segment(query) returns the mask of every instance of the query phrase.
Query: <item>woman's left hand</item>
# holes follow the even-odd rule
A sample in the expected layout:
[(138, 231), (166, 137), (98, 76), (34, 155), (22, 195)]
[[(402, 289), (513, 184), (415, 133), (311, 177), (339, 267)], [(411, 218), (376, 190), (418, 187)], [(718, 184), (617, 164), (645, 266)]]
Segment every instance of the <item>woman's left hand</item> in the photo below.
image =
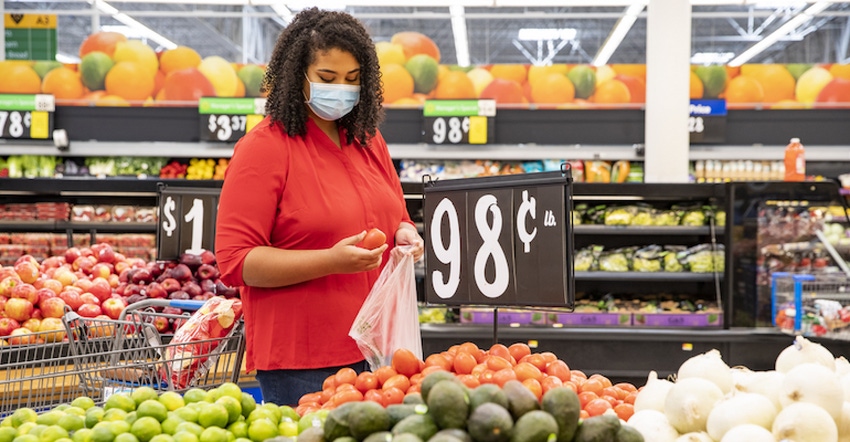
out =
[(424, 253), (424, 241), (418, 233), (414, 226), (408, 223), (402, 222), (395, 233), (395, 246), (413, 246), (411, 251), (415, 261), (419, 261)]

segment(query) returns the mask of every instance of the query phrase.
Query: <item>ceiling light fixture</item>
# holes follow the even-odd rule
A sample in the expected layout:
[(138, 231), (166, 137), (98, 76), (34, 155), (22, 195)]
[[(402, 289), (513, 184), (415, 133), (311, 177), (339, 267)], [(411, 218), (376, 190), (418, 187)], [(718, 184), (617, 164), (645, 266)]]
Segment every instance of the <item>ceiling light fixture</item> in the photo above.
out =
[(451, 18), (451, 22), (455, 45), (457, 64), (462, 67), (467, 67), (471, 65), (468, 40), (468, 35), (465, 16), (465, 6), (453, 5), (449, 7)]
[(597, 53), (592, 62), (593, 66), (598, 66), (605, 65), (621, 43), (637, 19), (638, 15), (642, 13), (645, 7), (645, 2), (636, 2), (627, 8), (624, 16), (620, 18), (602, 46)]
[(798, 28), (812, 20), (814, 16), (822, 12), (829, 7), (831, 3), (827, 1), (818, 1), (789, 20), (773, 32), (749, 48), (729, 62), (730, 66), (734, 67), (742, 65)]
[(95, 4), (98, 10), (109, 15), (116, 20), (133, 29), (146, 38), (155, 42), (166, 49), (175, 49), (178, 45), (160, 34), (156, 32), (124, 13), (122, 13), (117, 9), (105, 1), (101, 0), (88, 0), (88, 4)]

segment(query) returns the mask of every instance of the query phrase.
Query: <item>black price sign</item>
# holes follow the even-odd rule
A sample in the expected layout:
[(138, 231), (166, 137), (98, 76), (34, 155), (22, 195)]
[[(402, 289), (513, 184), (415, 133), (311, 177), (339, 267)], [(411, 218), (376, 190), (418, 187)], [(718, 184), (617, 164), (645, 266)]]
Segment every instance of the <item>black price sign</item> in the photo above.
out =
[(160, 186), (158, 197), (160, 217), (157, 232), (157, 258), (161, 260), (170, 260), (177, 259), (182, 253), (199, 254), (205, 250), (214, 250), (215, 226), (220, 189), (177, 187), (164, 186)]
[(716, 143), (725, 141), (726, 123), (727, 108), (725, 100), (690, 100), (690, 114), (688, 122), (691, 143)]
[(53, 113), (55, 109), (55, 101), (53, 95), (37, 94), (0, 94), (0, 139), (48, 139), (52, 137), (53, 127)]
[(426, 100), (423, 108), (424, 124), (424, 143), (441, 145), (446, 144), (486, 144), (493, 141), (494, 131), (494, 119), (496, 111), (495, 100), (488, 99), (480, 100)]
[(264, 118), (266, 100), (262, 98), (215, 98), (203, 97), (199, 99), (200, 129), (200, 140), (231, 142), (235, 141), (242, 137)]
[(573, 245), (570, 213), (572, 204), (569, 169), (564, 172), (450, 180), (427, 183), (424, 190), (424, 213), (427, 241), (425, 267), (426, 302), (453, 305), (478, 305), (572, 307), (574, 302), (572, 254)]

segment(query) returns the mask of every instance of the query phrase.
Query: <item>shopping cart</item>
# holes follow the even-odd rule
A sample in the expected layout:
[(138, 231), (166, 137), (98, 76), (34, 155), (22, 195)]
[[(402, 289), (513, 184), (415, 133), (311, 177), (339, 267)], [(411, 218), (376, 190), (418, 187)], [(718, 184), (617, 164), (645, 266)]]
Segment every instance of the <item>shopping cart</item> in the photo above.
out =
[(163, 307), (175, 307), (185, 310), (198, 310), (204, 305), (204, 301), (185, 301), (150, 299), (132, 304), (125, 309), (117, 320), (81, 317), (74, 313), (66, 314), (65, 321), (75, 368), (85, 395), (100, 403), (116, 392), (128, 392), (141, 386), (148, 386), (160, 391), (172, 391), (183, 392), (194, 387), (210, 389), (227, 382), (238, 382), (245, 349), (243, 322), (239, 319), (225, 336), (206, 339), (192, 340), (190, 344), (174, 342), (173, 336), (159, 334), (155, 324), (162, 319), (179, 323), (190, 320), (188, 314), (170, 314), (161, 312)]
[(0, 347), (0, 417), (5, 416), (22, 407), (31, 408), (38, 412), (46, 410), (57, 404), (69, 402), (83, 393), (74, 365), (69, 360), (70, 349), (68, 341), (64, 340), (66, 333), (64, 329), (30, 333), (5, 338), (9, 345)]
[(838, 339), (850, 339), (850, 277), (843, 273), (807, 274), (794, 274), (783, 272), (777, 272), (772, 275), (772, 312), (774, 325), (784, 332), (809, 336), (822, 336)]

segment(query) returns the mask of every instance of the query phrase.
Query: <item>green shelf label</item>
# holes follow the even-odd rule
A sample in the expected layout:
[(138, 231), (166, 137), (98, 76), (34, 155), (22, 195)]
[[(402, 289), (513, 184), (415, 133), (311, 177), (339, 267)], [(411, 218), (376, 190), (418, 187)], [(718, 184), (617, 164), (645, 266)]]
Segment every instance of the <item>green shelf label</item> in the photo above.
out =
[(53, 112), (55, 108), (55, 103), (53, 95), (37, 94), (0, 94), (0, 110), (15, 111), (44, 111)]
[(423, 116), (428, 117), (474, 116), (495, 116), (495, 100), (426, 100), (423, 107)]
[(265, 103), (265, 98), (217, 98), (203, 97), (199, 99), (199, 114), (245, 115), (264, 115)]

